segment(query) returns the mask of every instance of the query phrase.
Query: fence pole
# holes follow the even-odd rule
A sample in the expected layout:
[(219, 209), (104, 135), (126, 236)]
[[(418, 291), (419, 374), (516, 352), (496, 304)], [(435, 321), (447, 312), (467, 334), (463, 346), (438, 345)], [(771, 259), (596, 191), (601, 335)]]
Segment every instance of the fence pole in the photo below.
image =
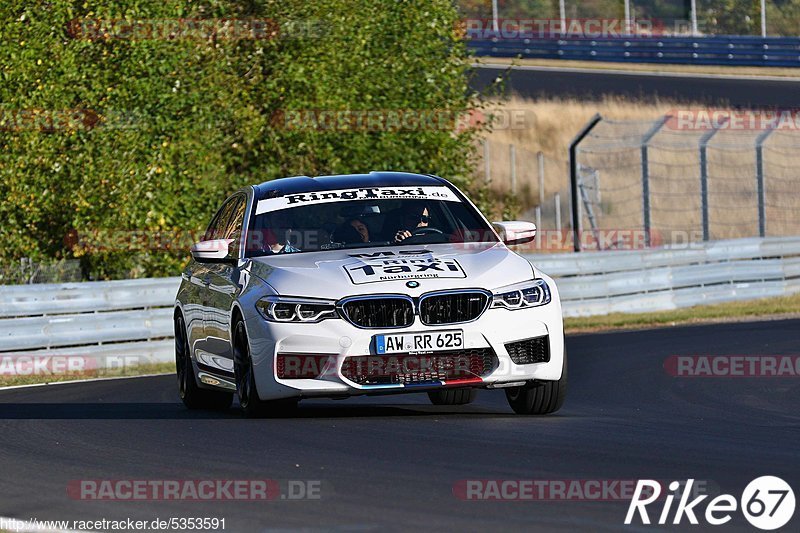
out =
[(702, 136), (699, 143), (700, 153), (700, 171), (701, 193), (701, 204), (702, 222), (703, 240), (708, 241), (710, 236), (709, 225), (708, 185), (708, 173), (707, 146), (712, 138), (719, 130), (719, 128), (726, 124), (728, 120), (726, 116), (720, 123), (715, 123), (712, 130)]
[(649, 174), (649, 157), (648, 150), (650, 141), (660, 130), (671, 117), (670, 115), (665, 115), (654, 124), (643, 137), (641, 143), (642, 181), (642, 190), (643, 198), (642, 203), (645, 246), (649, 248), (651, 245), (651, 220), (650, 197)]
[(487, 139), (483, 139), (483, 144), (484, 170), (485, 172), (485, 184), (488, 185), (491, 180), (491, 171), (490, 152), (489, 143)]
[(512, 195), (516, 195), (517, 189), (516, 159), (516, 152), (514, 143), (509, 145), (510, 166), (511, 188)]
[(544, 205), (544, 196), (545, 198), (544, 187), (545, 179), (544, 156), (543, 152), (539, 151), (537, 154), (538, 166), (539, 190), (539, 206)]
[(569, 156), (570, 174), (571, 196), (572, 220), (574, 243), (574, 252), (581, 252), (580, 231), (581, 213), (578, 186), (578, 177), (577, 146), (592, 130), (602, 119), (601, 114), (595, 114), (572, 141), (569, 147)]
[(763, 146), (770, 135), (775, 131), (773, 126), (759, 135), (756, 140), (756, 168), (757, 190), (758, 211), (759, 225), (759, 237), (765, 238), (766, 234), (765, 190), (763, 154)]
[(762, 38), (767, 38), (767, 32), (766, 9), (766, 0), (761, 0), (760, 4), (761, 14), (761, 28)]
[(557, 232), (560, 233), (561, 231), (561, 210), (560, 193), (555, 193), (554, 197), (555, 205), (555, 227)]
[(698, 35), (697, 7), (696, 0), (691, 0), (691, 14), (692, 36), (694, 37)]
[(541, 225), (541, 213), (542, 207), (538, 205), (535, 209), (535, 222), (537, 230), (536, 241), (535, 239), (536, 249), (541, 249), (542, 234)]
[(631, 11), (630, 0), (624, 0), (624, 6), (625, 28), (625, 35), (630, 35), (632, 32), (631, 15)]

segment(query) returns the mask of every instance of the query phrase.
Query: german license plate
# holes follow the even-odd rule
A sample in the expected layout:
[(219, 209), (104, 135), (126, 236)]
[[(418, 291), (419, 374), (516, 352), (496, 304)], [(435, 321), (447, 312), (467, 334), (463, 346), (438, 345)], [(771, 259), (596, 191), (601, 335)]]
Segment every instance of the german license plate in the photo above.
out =
[(464, 348), (464, 337), (463, 330), (450, 330), (446, 331), (375, 335), (376, 354), (408, 353), (458, 350)]

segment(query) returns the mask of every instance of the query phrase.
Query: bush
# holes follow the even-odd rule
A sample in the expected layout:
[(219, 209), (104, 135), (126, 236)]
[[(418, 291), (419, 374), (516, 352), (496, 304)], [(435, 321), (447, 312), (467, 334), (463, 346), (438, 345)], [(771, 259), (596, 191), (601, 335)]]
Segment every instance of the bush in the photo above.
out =
[[(437, 173), (463, 186), (474, 162), (475, 129), (424, 126), (416, 129), (317, 129), (288, 119), (311, 110), (422, 111), (449, 117), (468, 113), (475, 103), (468, 92), (466, 52), (458, 30), (457, 14), (450, 0), (422, 0), (415, 2), (375, 2), (371, 0), (285, 0), (275, 2), (124, 0), (83, 3), (65, 0), (36, 3), (23, 0), (5, 0), (0, 7), (0, 63), (3, 67), (0, 88), (0, 193), (3, 197), (0, 262), (27, 257), (38, 262), (80, 258), (84, 275), (90, 279), (174, 275), (187, 259), (191, 236), (202, 230), (221, 201), (237, 187), (289, 175), (339, 173), (389, 169)], [(246, 21), (259, 38), (231, 38), (230, 20)], [(167, 23), (181, 19), (177, 38), (168, 38)], [(109, 25), (111, 20), (136, 22), (139, 26)], [(130, 232), (148, 236), (133, 243)], [(210, 25), (218, 30), (216, 36), (204, 32)], [(255, 27), (253, 21), (271, 21)]]

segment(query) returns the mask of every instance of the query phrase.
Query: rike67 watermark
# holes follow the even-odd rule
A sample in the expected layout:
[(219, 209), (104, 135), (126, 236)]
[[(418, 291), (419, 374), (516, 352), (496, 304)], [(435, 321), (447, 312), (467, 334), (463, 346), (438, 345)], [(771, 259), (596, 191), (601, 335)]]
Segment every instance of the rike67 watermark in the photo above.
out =
[[(684, 519), (693, 525), (699, 524), (698, 514), (707, 523), (715, 526), (727, 524), (739, 510), (751, 525), (761, 530), (773, 530), (783, 527), (793, 518), (796, 504), (794, 493), (790, 485), (780, 478), (773, 476), (762, 476), (749, 483), (739, 499), (730, 494), (721, 494), (706, 502), (704, 514), (699, 511), (708, 496), (703, 494), (692, 497), (691, 488), (695, 479), (686, 480), (684, 491), (682, 482), (674, 481), (669, 484), (666, 496), (662, 498), (662, 484), (655, 480), (639, 480), (627, 512), (624, 523), (628, 525), (639, 522), (646, 525), (654, 523), (660, 525), (685, 523)], [(660, 512), (652, 518), (647, 507), (658, 501), (660, 505), (654, 507), (656, 511), (661, 507)], [(673, 504), (678, 500), (673, 512)]]

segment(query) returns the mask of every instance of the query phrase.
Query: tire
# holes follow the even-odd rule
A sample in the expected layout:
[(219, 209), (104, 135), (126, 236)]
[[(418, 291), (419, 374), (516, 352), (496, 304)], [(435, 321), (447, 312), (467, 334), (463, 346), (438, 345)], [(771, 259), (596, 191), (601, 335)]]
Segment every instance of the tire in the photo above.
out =
[(565, 350), (564, 355), (561, 379), (553, 381), (532, 381), (523, 386), (506, 389), (507, 401), (515, 413), (527, 415), (544, 415), (553, 413), (559, 410), (563, 405), (566, 395), (568, 378), (567, 373), (567, 356)]
[(183, 317), (179, 314), (175, 320), (175, 343), (176, 373), (180, 398), (188, 409), (203, 409), (224, 410), (230, 408), (233, 397), (232, 393), (203, 389), (197, 385), (191, 358), (186, 329)]
[(242, 412), (249, 418), (279, 417), (292, 414), (297, 405), (297, 400), (279, 400), (265, 401), (260, 399), (257, 390), (247, 336), (243, 320), (239, 319), (234, 326), (233, 344), (234, 348), (234, 372), (238, 398)]
[(439, 390), (428, 392), (429, 399), (433, 405), (463, 405), (471, 403), (474, 401), (477, 395), (477, 389), (473, 388), (458, 388), (460, 389)]

